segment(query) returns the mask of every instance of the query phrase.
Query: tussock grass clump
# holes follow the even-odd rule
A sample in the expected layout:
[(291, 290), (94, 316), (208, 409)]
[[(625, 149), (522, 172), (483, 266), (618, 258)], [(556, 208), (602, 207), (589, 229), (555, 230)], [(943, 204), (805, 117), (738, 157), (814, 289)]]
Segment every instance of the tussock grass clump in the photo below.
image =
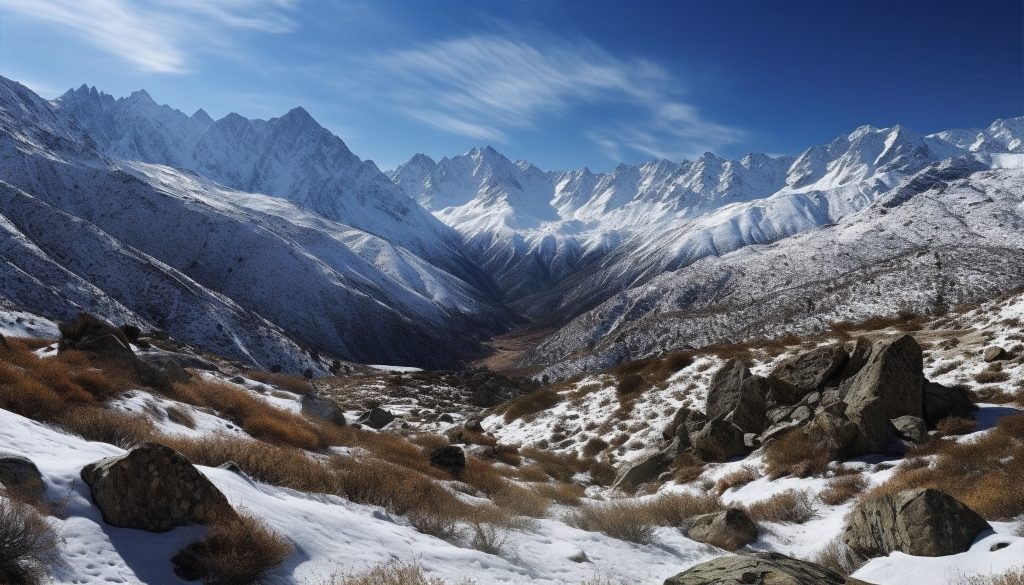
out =
[(806, 491), (791, 489), (777, 494), (767, 499), (752, 504), (747, 507), (748, 515), (756, 522), (773, 522), (802, 524), (813, 518), (815, 514), (813, 501)]
[(646, 515), (638, 512), (638, 505), (631, 503), (614, 501), (610, 502), (586, 505), (566, 515), (564, 519), (567, 524), (587, 531), (600, 532), (610, 537), (642, 544), (649, 543), (653, 539), (654, 525)]
[(972, 418), (956, 417), (946, 417), (936, 423), (936, 429), (945, 435), (963, 435), (971, 433), (978, 429), (976, 420)]
[(770, 441), (764, 446), (763, 450), (767, 476), (773, 480), (788, 475), (803, 478), (824, 473), (833, 455), (825, 445), (812, 441), (803, 429), (796, 428)]
[(584, 445), (582, 449), (582, 453), (585, 458), (593, 458), (609, 447), (608, 442), (598, 437), (595, 437), (588, 440)]
[(585, 494), (585, 489), (580, 484), (556, 483), (536, 483), (531, 486), (541, 496), (563, 505), (573, 506), (578, 505), (581, 499)]
[(548, 387), (542, 387), (530, 393), (518, 397), (507, 403), (504, 414), (504, 419), (506, 423), (510, 423), (518, 419), (541, 412), (550, 408), (561, 402), (562, 397), (555, 389)]
[(859, 569), (865, 562), (859, 555), (855, 553), (846, 545), (841, 536), (838, 536), (827, 543), (817, 554), (814, 558), (813, 562), (844, 575), (850, 575)]
[(986, 576), (982, 575), (964, 576), (957, 581), (955, 585), (1024, 585), (1024, 568), (1016, 570), (1012, 570), (998, 575)]
[(975, 381), (980, 384), (987, 384), (1004, 382), (1010, 379), (1010, 375), (1006, 372), (999, 370), (989, 368), (978, 373), (973, 376)]
[[(442, 579), (428, 576), (420, 565), (398, 561), (391, 561), (349, 576), (333, 577), (322, 585), (447, 585)], [(464, 581), (458, 585), (472, 585), (472, 582)]]
[(855, 474), (841, 476), (830, 480), (825, 489), (819, 495), (819, 499), (827, 505), (834, 506), (844, 503), (855, 497), (867, 489), (868, 485), (868, 481), (859, 473)]
[(67, 410), (57, 421), (63, 427), (89, 440), (103, 442), (127, 449), (151, 439), (156, 432), (152, 421), (144, 415), (126, 412), (108, 410), (98, 407), (82, 407)]
[(58, 545), (58, 539), (54, 531), (42, 516), (27, 504), (0, 497), (0, 582), (18, 585), (34, 585), (45, 581), (47, 561)]
[(749, 466), (745, 466), (725, 475), (718, 479), (715, 485), (715, 490), (720, 496), (732, 488), (738, 488), (752, 482), (761, 477), (760, 473), (756, 468)]
[(553, 479), (565, 483), (572, 482), (575, 474), (586, 471), (586, 464), (574, 453), (558, 453), (530, 447), (521, 449), (520, 453), (526, 457), (535, 461), (546, 474)]
[(285, 560), (293, 551), (293, 547), (283, 538), (260, 521), (250, 516), (240, 515), (237, 519), (217, 523), (211, 526), (205, 539), (188, 545), (172, 558), (176, 574), (186, 580), (200, 580), (207, 584), (230, 585), (247, 585), (257, 582)]
[(634, 394), (648, 387), (648, 384), (641, 374), (631, 373), (623, 376), (619, 379), (616, 388), (617, 393), (620, 397)]
[(911, 468), (900, 466), (889, 480), (865, 494), (865, 498), (881, 494), (889, 494), (912, 488), (935, 488), (950, 494), (987, 519), (992, 520), (1010, 520), (1024, 513), (1024, 490), (1019, 489), (1024, 482), (1024, 413), (1002, 417), (995, 427), (973, 441), (945, 439), (931, 441), (914, 449), (913, 456), (935, 455), (930, 465)]

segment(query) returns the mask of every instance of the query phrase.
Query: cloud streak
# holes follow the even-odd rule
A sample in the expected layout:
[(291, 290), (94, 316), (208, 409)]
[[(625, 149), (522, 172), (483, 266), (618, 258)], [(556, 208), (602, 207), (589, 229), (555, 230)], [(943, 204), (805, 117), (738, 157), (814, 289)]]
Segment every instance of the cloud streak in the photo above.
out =
[(182, 73), (189, 70), (193, 51), (222, 42), (224, 29), (242, 29), (266, 33), (283, 33), (294, 29), (295, 25), (289, 16), (296, 0), (150, 0), (135, 2), (124, 0), (0, 0), (0, 7), (26, 18), (48, 23), (76, 35), (109, 54), (125, 60), (141, 71), (160, 73)]
[(613, 56), (589, 41), (560, 39), (552, 37), (527, 38), (513, 35), (486, 34), (431, 42), (416, 47), (377, 54), (364, 61), (364, 72), (359, 81), (376, 100), (424, 124), (473, 139), (504, 142), (512, 130), (537, 127), (546, 117), (566, 113), (579, 106), (610, 105), (618, 112), (628, 112), (583, 132), (610, 157), (619, 161), (626, 150), (661, 158), (684, 158), (734, 143), (743, 137), (741, 130), (705, 120), (693, 106), (683, 101), (678, 81), (662, 68), (647, 60)]

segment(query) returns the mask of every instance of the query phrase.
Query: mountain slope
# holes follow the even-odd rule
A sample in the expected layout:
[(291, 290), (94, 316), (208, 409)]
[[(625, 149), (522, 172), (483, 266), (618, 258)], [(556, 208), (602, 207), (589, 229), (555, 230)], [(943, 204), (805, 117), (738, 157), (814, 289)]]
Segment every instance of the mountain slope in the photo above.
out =
[[(477, 352), (477, 338), (503, 328), (506, 316), (478, 288), (409, 251), (368, 232), (324, 218), (278, 198), (229, 190), (207, 179), (168, 167), (106, 158), (74, 120), (14, 82), (0, 82), (0, 156), (5, 197), (5, 260), (24, 278), (5, 282), (4, 295), (39, 314), (60, 318), (96, 304), (104, 316), (166, 328), (177, 337), (270, 367), (270, 355), (290, 353), (269, 349), (256, 360), (250, 339), (254, 335), (273, 338), (278, 346), (296, 347), (289, 337), (330, 354), (361, 361), (443, 366)], [(48, 269), (24, 268), (28, 256)], [(102, 243), (80, 246), (75, 238)], [(187, 324), (201, 322), (210, 332)], [(223, 312), (242, 314), (232, 321)], [(64, 237), (74, 227), (76, 238)]]

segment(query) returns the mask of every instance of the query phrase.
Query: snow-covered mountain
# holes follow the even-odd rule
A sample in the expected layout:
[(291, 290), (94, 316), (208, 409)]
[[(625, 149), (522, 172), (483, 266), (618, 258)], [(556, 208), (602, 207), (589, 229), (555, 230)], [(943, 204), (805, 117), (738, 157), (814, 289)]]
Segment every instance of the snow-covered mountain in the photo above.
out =
[[(15, 82), (0, 78), (0, 207), (4, 269), (0, 292), (7, 299), (38, 314), (62, 318), (84, 309), (111, 319), (167, 329), (177, 338), (201, 344), (265, 367), (280, 363), (295, 370), (309, 362), (296, 343), (352, 360), (440, 366), (474, 353), (479, 339), (506, 326), (506, 315), (484, 290), (406, 248), (370, 232), (327, 218), (281, 198), (236, 191), (197, 174), (156, 164), (112, 158), (100, 150), (105, 136), (95, 139), (60, 102), (48, 103)], [(467, 273), (480, 272), (459, 256), (458, 238), (425, 212), (419, 227), (402, 223), (417, 212), (403, 216), (377, 215), (378, 226), (414, 230), (409, 237), (434, 246), (433, 251)], [(367, 218), (378, 209), (373, 192), (352, 195)], [(125, 108), (140, 100), (137, 96), (120, 102)], [(156, 130), (149, 143), (161, 143)], [(421, 209), (408, 199), (409, 210)], [(101, 104), (119, 104), (100, 97)], [(117, 144), (142, 144), (137, 139)], [(174, 118), (166, 109), (154, 110)], [(144, 152), (171, 152), (154, 148)]]

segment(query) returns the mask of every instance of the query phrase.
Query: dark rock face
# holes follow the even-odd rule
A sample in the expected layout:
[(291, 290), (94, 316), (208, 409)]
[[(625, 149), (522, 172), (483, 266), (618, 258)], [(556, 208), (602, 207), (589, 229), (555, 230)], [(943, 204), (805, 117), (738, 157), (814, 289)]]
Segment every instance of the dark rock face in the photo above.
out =
[(174, 383), (187, 382), (192, 376), (183, 366), (180, 361), (168, 354), (158, 353), (144, 353), (136, 355), (137, 363), (136, 368), (140, 375), (142, 383), (151, 387), (163, 389), (170, 388)]
[(744, 443), (744, 431), (723, 416), (711, 420), (699, 431), (690, 436), (693, 452), (702, 460), (708, 462), (724, 462), (734, 457), (746, 454), (749, 450)]
[(782, 361), (768, 377), (773, 382), (769, 395), (769, 403), (782, 404), (793, 404), (810, 393), (823, 390), (829, 382), (837, 378), (849, 360), (849, 355), (842, 345), (837, 344), (817, 348)]
[(742, 363), (734, 359), (728, 361), (713, 377), (708, 389), (706, 413), (708, 419), (723, 417), (733, 423), (744, 432), (759, 433), (763, 431), (766, 425), (766, 399), (768, 384), (764, 378), (752, 375)]
[(884, 450), (896, 438), (896, 431), (890, 420), (903, 416), (923, 417), (923, 389), (924, 385), (922, 352), (920, 347), (911, 336), (905, 335), (896, 339), (879, 342), (872, 348), (870, 356), (855, 377), (848, 381), (849, 385), (844, 398), (846, 417), (857, 425), (859, 431), (858, 449), (864, 452), (875, 452)]
[(59, 325), (61, 336), (58, 347), (60, 351), (72, 349), (112, 355), (125, 354), (132, 355), (128, 339), (121, 330), (89, 314), (81, 313), (72, 320)]
[(848, 456), (854, 451), (858, 436), (858, 429), (856, 425), (843, 417), (827, 412), (819, 412), (805, 429), (812, 443), (824, 446), (835, 457), (839, 458)]
[(455, 476), (459, 475), (464, 471), (466, 464), (465, 454), (462, 448), (455, 446), (446, 446), (434, 450), (430, 453), (429, 458), (430, 464), (435, 467), (442, 469)]
[(985, 362), (993, 362), (1008, 359), (1009, 356), (1007, 352), (1004, 348), (996, 346), (992, 346), (985, 349), (983, 353), (983, 358)]
[(307, 395), (302, 398), (301, 409), (303, 414), (309, 417), (313, 417), (325, 420), (336, 425), (343, 426), (347, 424), (346, 418), (342, 409), (331, 399), (320, 396)]
[(740, 584), (759, 585), (870, 585), (865, 582), (852, 578), (813, 563), (798, 560), (776, 553), (753, 553), (722, 557), (695, 566), (664, 581), (664, 585), (725, 585)]
[(927, 437), (927, 426), (923, 419), (911, 416), (902, 416), (891, 421), (896, 430), (899, 437), (912, 442), (917, 443), (923, 442)]
[(855, 552), (867, 558), (887, 555), (895, 550), (917, 556), (944, 556), (966, 551), (981, 532), (991, 529), (988, 523), (976, 513), (951, 496), (939, 490), (920, 488), (876, 497), (858, 504), (849, 517), (843, 535), (844, 542)]
[(11, 493), (31, 502), (40, 501), (45, 491), (45, 485), (38, 467), (30, 459), (17, 455), (0, 452), (0, 485)]
[(115, 526), (161, 532), (180, 526), (207, 523), (220, 519), (237, 517), (235, 512), (221, 492), (183, 456), (168, 447), (153, 443), (143, 443), (123, 455), (104, 459), (85, 466), (81, 472), (81, 477), (90, 488), (93, 499), (102, 512), (105, 522)]
[(688, 537), (699, 542), (703, 542), (730, 551), (734, 551), (756, 540), (758, 534), (758, 530), (755, 524), (743, 510), (736, 508), (731, 508), (721, 512), (702, 515), (692, 519), (693, 523), (687, 532)]
[(652, 452), (641, 458), (621, 472), (612, 484), (611, 488), (628, 490), (633, 489), (641, 485), (655, 480), (663, 473), (668, 470), (678, 450), (678, 445), (674, 440), (666, 449)]
[(397, 418), (393, 414), (386, 410), (376, 407), (364, 412), (357, 418), (356, 422), (378, 430), (382, 428)]
[(923, 401), (924, 419), (930, 428), (934, 428), (937, 423), (944, 418), (951, 417), (958, 417), (965, 418), (971, 416), (975, 408), (966, 391), (961, 388), (953, 388), (932, 382), (927, 382), (924, 388)]

